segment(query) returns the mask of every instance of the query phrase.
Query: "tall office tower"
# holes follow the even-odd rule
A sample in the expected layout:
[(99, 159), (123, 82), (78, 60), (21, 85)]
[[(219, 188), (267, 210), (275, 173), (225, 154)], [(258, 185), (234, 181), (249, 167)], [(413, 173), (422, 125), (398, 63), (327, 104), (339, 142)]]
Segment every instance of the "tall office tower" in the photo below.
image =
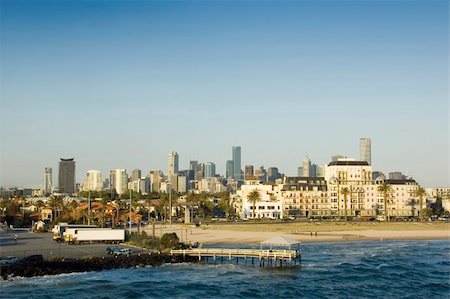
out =
[(65, 194), (71, 194), (75, 193), (75, 163), (74, 158), (66, 159), (61, 158), (59, 164), (59, 192)]
[(270, 167), (267, 171), (267, 181), (271, 182), (275, 182), (276, 179), (281, 178), (281, 174), (279, 173), (278, 168), (274, 167)]
[(360, 161), (365, 161), (369, 163), (370, 166), (371, 164), (371, 139), (369, 138), (360, 138)]
[(151, 191), (154, 192), (160, 192), (160, 187), (162, 180), (162, 175), (161, 171), (157, 170), (153, 171), (150, 171), (150, 175)]
[(125, 169), (116, 169), (110, 171), (110, 180), (112, 188), (116, 190), (117, 194), (121, 194), (125, 192), (128, 188), (128, 176)]
[(240, 180), (242, 179), (241, 160), (241, 147), (239, 146), (233, 146), (232, 149), (233, 170), (233, 178)]
[(303, 177), (310, 177), (311, 175), (311, 161), (307, 155), (306, 157), (303, 161)]
[(209, 162), (205, 164), (204, 169), (204, 178), (210, 178), (215, 177), (216, 173), (215, 166), (215, 164), (211, 162)]
[(106, 179), (103, 181), (103, 189), (106, 190), (110, 190), (111, 186), (110, 184), (110, 180), (108, 178), (104, 178)]
[(255, 170), (255, 176), (256, 176), (261, 180), (259, 181), (266, 182), (267, 180), (267, 173), (263, 166), (259, 167), (261, 168)]
[(179, 164), (179, 157), (176, 151), (171, 151), (168, 156), (168, 175), (169, 177), (177, 174), (179, 169), (178, 170)]
[(198, 161), (196, 160), (191, 160), (189, 164), (189, 169), (192, 170), (195, 174), (197, 171)]
[(102, 174), (100, 171), (96, 170), (88, 170), (86, 174), (86, 180), (84, 186), (84, 190), (87, 191), (100, 191), (103, 189), (103, 185)]
[(227, 160), (226, 163), (226, 178), (232, 178), (234, 175), (234, 168), (233, 161), (231, 160)]
[(244, 178), (247, 179), (248, 179), (254, 176), (254, 169), (253, 165), (245, 165)]
[(131, 181), (134, 182), (139, 180), (140, 178), (141, 180), (141, 170), (139, 169), (134, 169), (132, 172), (131, 177)]
[(47, 195), (52, 193), (52, 168), (48, 167), (46, 167), (45, 170), (45, 186), (44, 193)]

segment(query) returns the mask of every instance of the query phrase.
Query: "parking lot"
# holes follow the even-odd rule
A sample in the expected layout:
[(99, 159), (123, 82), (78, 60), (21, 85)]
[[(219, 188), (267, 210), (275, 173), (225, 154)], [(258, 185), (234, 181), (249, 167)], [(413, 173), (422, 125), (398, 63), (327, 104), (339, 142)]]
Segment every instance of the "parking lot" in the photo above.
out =
[[(32, 255), (39, 254), (43, 255), (44, 259), (48, 259), (60, 257), (69, 258), (79, 258), (91, 256), (106, 256), (105, 248), (112, 245), (106, 244), (93, 244), (71, 245), (64, 243), (58, 243), (52, 240), (52, 233), (33, 233), (28, 231), (16, 230), (0, 230), (0, 256), (14, 256), (21, 258)], [(127, 248), (127, 246), (117, 245), (113, 245), (122, 248)], [(17, 240), (15, 240), (15, 235), (17, 235)], [(137, 252), (134, 248), (133, 252)]]

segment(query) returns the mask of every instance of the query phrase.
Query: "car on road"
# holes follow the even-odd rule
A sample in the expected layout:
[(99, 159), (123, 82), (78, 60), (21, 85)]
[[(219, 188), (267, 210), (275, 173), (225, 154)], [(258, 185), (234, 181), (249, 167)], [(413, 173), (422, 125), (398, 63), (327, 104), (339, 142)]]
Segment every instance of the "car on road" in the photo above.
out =
[(106, 248), (105, 249), (105, 253), (108, 254), (115, 254), (119, 252), (120, 252), (121, 248), (117, 247), (108, 247)]
[(122, 248), (124, 249), (120, 249), (120, 251), (114, 253), (117, 255), (129, 255), (133, 253), (132, 249), (128, 248)]
[(0, 259), (0, 265), (7, 265), (16, 263), (18, 260), (19, 259), (15, 256), (7, 256)]

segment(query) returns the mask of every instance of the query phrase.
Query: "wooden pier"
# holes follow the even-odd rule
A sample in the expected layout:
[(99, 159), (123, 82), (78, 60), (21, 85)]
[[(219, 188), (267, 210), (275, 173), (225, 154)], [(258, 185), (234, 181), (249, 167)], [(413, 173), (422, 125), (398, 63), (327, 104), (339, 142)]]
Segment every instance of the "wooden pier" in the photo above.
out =
[(271, 266), (293, 266), (300, 265), (301, 258), (301, 254), (300, 250), (276, 250), (268, 249), (270, 250), (256, 249), (235, 249), (213, 248), (193, 248), (195, 249), (177, 250), (171, 250), (171, 255), (182, 255), (183, 257), (190, 256), (196, 256), (200, 260), (219, 262), (233, 262), (247, 264), (251, 262), (251, 264), (255, 264), (255, 259), (260, 267)]

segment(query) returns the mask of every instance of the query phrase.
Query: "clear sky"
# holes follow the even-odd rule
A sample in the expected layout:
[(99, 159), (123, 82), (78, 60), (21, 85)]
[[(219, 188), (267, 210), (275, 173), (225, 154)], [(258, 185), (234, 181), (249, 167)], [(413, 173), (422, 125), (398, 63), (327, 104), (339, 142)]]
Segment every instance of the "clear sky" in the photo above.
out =
[(148, 170), (160, 169), (167, 173), (167, 156), (170, 150), (175, 149), (180, 157), (180, 168), (188, 168), (189, 159), (215, 163), (219, 173), (223, 173), (233, 145), (242, 145), (242, 164), (279, 168), (280, 172), (293, 176), (307, 153), (316, 164), (326, 164), (335, 153), (359, 159), (359, 137), (371, 137), (373, 169), (385, 172), (400, 171), (414, 177), (425, 187), (449, 186), (449, 108), (448, 104), (449, 4), (447, 0), (435, 1), (157, 1), (1, 1), (1, 93), (0, 120), (1, 138), (0, 185), (34, 186), (44, 184), (44, 167), (52, 167), (56, 185), (59, 158), (76, 157), (77, 181), (84, 180), (86, 170), (100, 169), (106, 178), (109, 169), (119, 168)]

